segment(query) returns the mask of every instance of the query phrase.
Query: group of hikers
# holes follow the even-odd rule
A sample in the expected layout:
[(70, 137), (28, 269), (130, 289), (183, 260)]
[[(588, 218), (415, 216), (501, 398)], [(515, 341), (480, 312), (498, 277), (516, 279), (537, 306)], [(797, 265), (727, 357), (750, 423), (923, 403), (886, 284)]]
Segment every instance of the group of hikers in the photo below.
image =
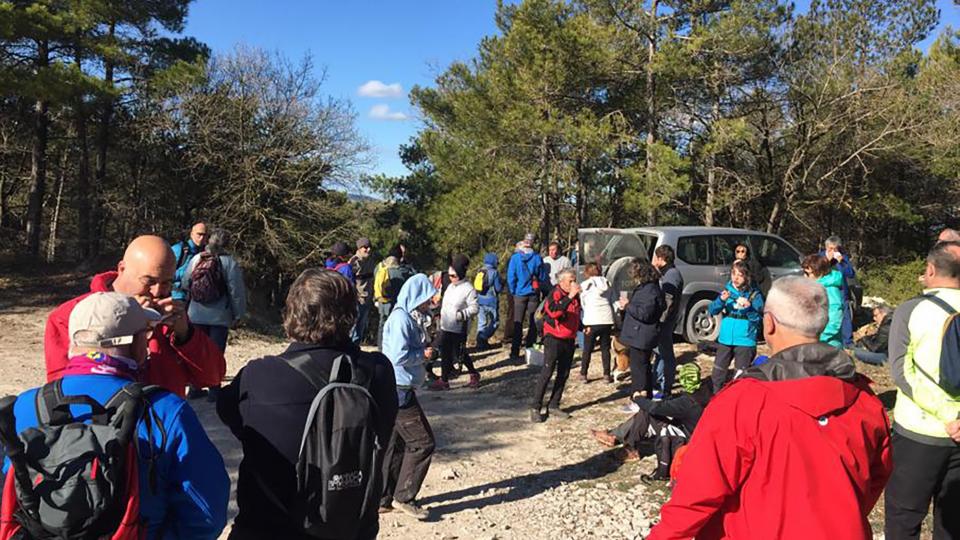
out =
[[(43, 338), (48, 384), (0, 401), (0, 441), (5, 457), (0, 479), (0, 538), (216, 539), (226, 526), (230, 481), (221, 456), (185, 398), (208, 397), (243, 453), (236, 485), (238, 510), (230, 539), (376, 538), (381, 513), (397, 511), (425, 520), (430, 512), (416, 503), (437, 443), (417, 393), (448, 391), (460, 368), (468, 372), (467, 388), (479, 388), (481, 377), (466, 347), (472, 319), (477, 318), (476, 350), (488, 349), (500, 323), (500, 297), (507, 294), (511, 361), (533, 363), (535, 343), (542, 342), (542, 366), (531, 391), (530, 421), (570, 418), (561, 400), (579, 346), (581, 383), (589, 383), (591, 355), (599, 347), (604, 381), (614, 384), (629, 376), (629, 419), (611, 430), (593, 429), (593, 437), (606, 447), (622, 446), (621, 459), (635, 460), (652, 447), (659, 466), (643, 480), (671, 480), (672, 494), (648, 538), (871, 538), (868, 515), (883, 492), (886, 538), (917, 538), (932, 500), (935, 539), (960, 538), (960, 517), (948, 510), (960, 497), (960, 329), (960, 235), (946, 229), (928, 253), (922, 282), (925, 293), (896, 307), (875, 306), (876, 333), (855, 342), (849, 282), (855, 273), (838, 237), (828, 237), (822, 252), (802, 259), (803, 276), (771, 277), (745, 245), (737, 246), (729, 282), (708, 309), (721, 318), (713, 372), (704, 379), (696, 362), (677, 364), (673, 341), (684, 283), (669, 245), (629, 262), (630, 285), (617, 292), (599, 261), (586, 262), (581, 276), (555, 242), (541, 256), (530, 234), (515, 245), (502, 278), (497, 254), (488, 254), (475, 274), (467, 255), (451, 254), (442, 272), (416, 273), (402, 244), (377, 263), (368, 238), (333, 245), (324, 268), (305, 269), (289, 288), (281, 318), (290, 344), (282, 353), (251, 360), (224, 387), (227, 334), (247, 309), (241, 268), (229, 254), (227, 232), (197, 222), (186, 239), (171, 246), (158, 236), (139, 236), (129, 244), (115, 270), (93, 276), (89, 292), (58, 306), (49, 316)], [(857, 367), (856, 360), (889, 367), (898, 391), (892, 428), (883, 405)], [(376, 350), (362, 348), (377, 306)], [(761, 338), (770, 352), (756, 355)]]

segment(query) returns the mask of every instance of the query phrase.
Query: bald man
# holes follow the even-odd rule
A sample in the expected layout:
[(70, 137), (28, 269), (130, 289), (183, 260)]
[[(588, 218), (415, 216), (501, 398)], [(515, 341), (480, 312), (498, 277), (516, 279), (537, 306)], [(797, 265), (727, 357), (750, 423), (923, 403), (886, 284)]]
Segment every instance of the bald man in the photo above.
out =
[(163, 316), (163, 324), (155, 330), (149, 342), (150, 358), (144, 371), (138, 374), (141, 382), (158, 385), (182, 397), (188, 384), (198, 387), (219, 386), (225, 374), (225, 362), (222, 352), (203, 332), (194, 330), (187, 317), (183, 302), (170, 297), (176, 262), (172, 251), (166, 241), (156, 236), (141, 236), (131, 242), (116, 270), (96, 275), (91, 281), (90, 292), (60, 305), (48, 317), (44, 340), (45, 357), (48, 381), (60, 379), (68, 362), (68, 352), (71, 339), (68, 330), (69, 317), (75, 305), (91, 293), (113, 291), (134, 297), (143, 306), (158, 310)]
[(946, 228), (941, 231), (938, 236), (938, 242), (960, 242), (960, 233), (952, 228)]
[(177, 243), (171, 248), (175, 261), (175, 272), (172, 287), (172, 291), (171, 296), (177, 300), (188, 300), (188, 294), (181, 286), (183, 279), (190, 262), (193, 257), (204, 250), (209, 238), (209, 234), (207, 230), (207, 225), (203, 222), (197, 222), (192, 226), (188, 239)]

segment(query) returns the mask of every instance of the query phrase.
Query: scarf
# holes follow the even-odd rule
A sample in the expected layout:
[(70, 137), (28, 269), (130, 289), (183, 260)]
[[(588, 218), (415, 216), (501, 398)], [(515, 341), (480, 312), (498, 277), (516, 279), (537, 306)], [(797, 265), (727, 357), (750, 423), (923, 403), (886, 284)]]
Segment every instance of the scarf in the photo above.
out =
[(69, 359), (67, 366), (63, 372), (63, 376), (76, 375), (110, 375), (134, 380), (138, 380), (139, 367), (136, 361), (128, 358), (108, 355), (101, 352), (91, 352), (86, 354), (74, 356)]

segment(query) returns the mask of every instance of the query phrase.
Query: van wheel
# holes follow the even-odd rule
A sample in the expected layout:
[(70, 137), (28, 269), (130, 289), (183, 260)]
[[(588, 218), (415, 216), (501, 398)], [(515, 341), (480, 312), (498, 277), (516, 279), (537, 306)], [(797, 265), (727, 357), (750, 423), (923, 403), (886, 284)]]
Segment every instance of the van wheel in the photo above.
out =
[(712, 303), (711, 299), (703, 298), (693, 303), (693, 304), (686, 314), (684, 327), (686, 340), (692, 344), (696, 344), (707, 341), (714, 341), (718, 338), (721, 316), (711, 316), (708, 312), (708, 306)]

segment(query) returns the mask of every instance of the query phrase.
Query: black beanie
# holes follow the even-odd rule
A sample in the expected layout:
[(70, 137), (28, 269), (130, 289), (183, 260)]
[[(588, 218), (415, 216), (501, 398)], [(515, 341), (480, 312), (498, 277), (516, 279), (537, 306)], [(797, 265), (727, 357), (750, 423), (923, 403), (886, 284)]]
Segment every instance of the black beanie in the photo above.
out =
[(467, 269), (470, 263), (469, 258), (465, 255), (461, 254), (457, 254), (452, 257), (451, 262), (451, 266), (454, 270), (457, 275), (460, 279), (464, 279), (467, 274)]

